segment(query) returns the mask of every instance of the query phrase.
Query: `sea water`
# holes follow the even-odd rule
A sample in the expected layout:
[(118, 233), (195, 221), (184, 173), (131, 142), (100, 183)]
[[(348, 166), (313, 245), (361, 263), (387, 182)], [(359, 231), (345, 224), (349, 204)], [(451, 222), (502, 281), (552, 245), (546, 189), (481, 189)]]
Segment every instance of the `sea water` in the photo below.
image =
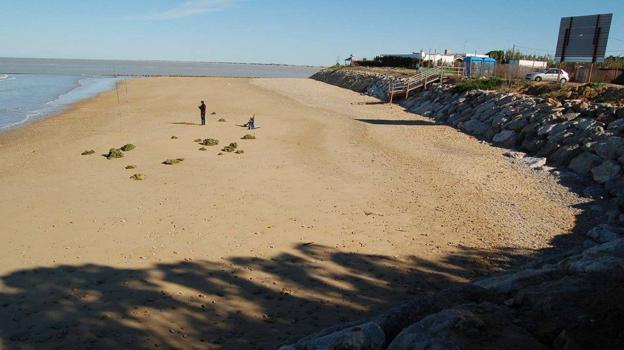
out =
[(123, 78), (113, 77), (94, 77), (69, 75), (19, 74), (0, 74), (0, 131), (5, 131), (62, 111), (66, 107), (85, 98), (92, 97), (103, 91), (114, 88), (117, 81)]
[(194, 62), (83, 60), (10, 58), (0, 58), (0, 132), (24, 125), (30, 122), (63, 111), (69, 105), (115, 87), (118, 81), (129, 77), (140, 76), (207, 76), (230, 77), (306, 78), (318, 71), (319, 67), (278, 65)]

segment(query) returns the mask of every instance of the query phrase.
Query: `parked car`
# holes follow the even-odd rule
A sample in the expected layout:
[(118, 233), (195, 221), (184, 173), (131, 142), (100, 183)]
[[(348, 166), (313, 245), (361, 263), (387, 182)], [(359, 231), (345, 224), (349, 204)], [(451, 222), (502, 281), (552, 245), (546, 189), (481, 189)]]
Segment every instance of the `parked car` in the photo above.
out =
[(567, 72), (561, 69), (554, 68), (550, 68), (540, 72), (533, 72), (526, 74), (525, 78), (526, 80), (541, 81), (557, 81), (558, 78), (560, 83), (565, 83), (569, 81), (569, 76)]

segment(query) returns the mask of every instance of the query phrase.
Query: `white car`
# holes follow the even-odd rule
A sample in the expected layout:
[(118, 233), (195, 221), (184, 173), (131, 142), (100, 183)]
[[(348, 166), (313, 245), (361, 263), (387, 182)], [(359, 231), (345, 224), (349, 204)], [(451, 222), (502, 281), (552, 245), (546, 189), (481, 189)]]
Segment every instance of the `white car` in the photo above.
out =
[(526, 74), (525, 78), (526, 80), (541, 81), (557, 81), (557, 80), (561, 83), (565, 83), (569, 81), (569, 77), (568, 73), (561, 69), (554, 68), (550, 68), (540, 72), (533, 72)]

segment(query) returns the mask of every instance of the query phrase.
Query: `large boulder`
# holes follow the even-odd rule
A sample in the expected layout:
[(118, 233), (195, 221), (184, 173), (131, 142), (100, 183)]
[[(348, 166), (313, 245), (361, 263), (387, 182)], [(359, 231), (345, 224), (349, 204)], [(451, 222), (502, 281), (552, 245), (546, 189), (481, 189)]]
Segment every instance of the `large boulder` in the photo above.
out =
[(278, 350), (382, 350), (386, 341), (384, 332), (376, 323), (369, 322), (363, 324), (350, 327), (327, 334), (322, 336), (316, 337), (305, 338), (298, 342), (292, 345), (281, 346)]
[(543, 147), (545, 146), (546, 142), (546, 140), (536, 137), (528, 137), (523, 140), (522, 144), (522, 148), (527, 151), (533, 153), (534, 153), (538, 151)]
[(505, 130), (506, 129), (513, 130), (519, 132), (525, 127), (529, 124), (528, 119), (522, 115), (520, 115), (515, 117), (511, 121), (504, 125)]
[(607, 160), (600, 165), (595, 167), (591, 170), (592, 174), (594, 180), (600, 183), (605, 183), (611, 180), (615, 179), (620, 175), (621, 171), (621, 166), (616, 162), (612, 160)]
[(401, 332), (386, 349), (391, 350), (465, 349), (548, 349), (524, 329), (514, 324), (512, 316), (507, 308), (488, 303), (462, 305), (436, 313), (426, 317)]
[(565, 145), (561, 147), (547, 158), (553, 165), (558, 166), (564, 166), (568, 164), (575, 157), (579, 154), (582, 150), (580, 146), (576, 144), (569, 145)]
[(598, 243), (604, 243), (612, 241), (617, 239), (621, 237), (622, 230), (616, 227), (610, 225), (604, 224), (596, 226), (587, 232), (586, 235), (587, 236)]
[(517, 141), (517, 135), (514, 131), (510, 130), (503, 130), (496, 134), (492, 137), (492, 141), (496, 144), (503, 147), (510, 147), (508, 148), (514, 147)]
[(573, 159), (569, 163), (568, 167), (578, 174), (581, 175), (588, 175), (593, 167), (599, 164), (604, 160), (589, 151), (584, 151)]
[(592, 151), (603, 158), (608, 159), (616, 159), (619, 155), (619, 151), (624, 145), (624, 138), (613, 136), (602, 141), (591, 143), (589, 146), (591, 151)]
[(476, 135), (481, 135), (485, 133), (490, 126), (477, 120), (472, 119), (463, 123), (460, 128), (465, 131), (471, 134)]

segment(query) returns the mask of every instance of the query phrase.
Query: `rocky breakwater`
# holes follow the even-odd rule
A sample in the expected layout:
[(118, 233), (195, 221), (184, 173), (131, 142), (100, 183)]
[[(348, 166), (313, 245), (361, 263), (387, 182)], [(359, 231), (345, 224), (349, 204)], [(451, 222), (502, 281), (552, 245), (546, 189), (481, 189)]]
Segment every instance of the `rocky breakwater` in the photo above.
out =
[(438, 122), (454, 126), (470, 134), (499, 146), (525, 152), (512, 154), (531, 167), (557, 171), (560, 176), (576, 177), (585, 188), (583, 193), (589, 197), (608, 201), (606, 213), (611, 223), (624, 223), (622, 212), (624, 208), (624, 107), (604, 103), (592, 104), (578, 99), (561, 101), (517, 94), (475, 90), (458, 94), (451, 85), (439, 85), (401, 103), (409, 111), (433, 118)]
[(389, 75), (372, 72), (335, 68), (337, 69), (333, 69), (329, 68), (318, 72), (310, 78), (344, 88), (369, 95), (385, 101), (388, 99), (391, 84), (402, 84), (415, 83), (416, 81), (410, 77)]

